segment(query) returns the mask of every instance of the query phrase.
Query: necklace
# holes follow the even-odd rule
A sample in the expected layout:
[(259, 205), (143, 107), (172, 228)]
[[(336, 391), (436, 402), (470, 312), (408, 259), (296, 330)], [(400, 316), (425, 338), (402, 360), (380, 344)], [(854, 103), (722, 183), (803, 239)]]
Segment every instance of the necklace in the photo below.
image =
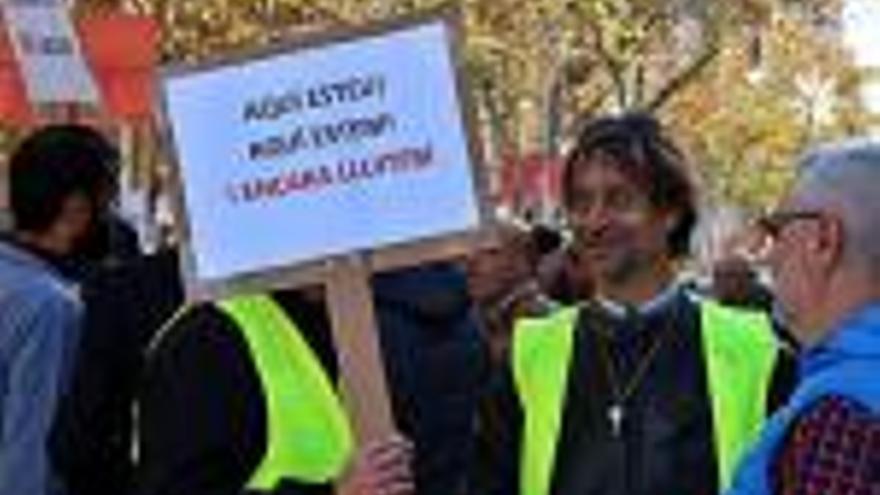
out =
[[(627, 381), (620, 380), (611, 354), (610, 331), (598, 332), (599, 351), (605, 373), (611, 390), (612, 400), (605, 412), (611, 428), (611, 432), (614, 437), (619, 437), (622, 431), (626, 412), (625, 404), (638, 389), (651, 366), (670, 333), (668, 329), (670, 325), (666, 324), (663, 328), (662, 332), (654, 338), (649, 349), (642, 355), (635, 370)], [(602, 317), (593, 318), (593, 322), (600, 322)]]

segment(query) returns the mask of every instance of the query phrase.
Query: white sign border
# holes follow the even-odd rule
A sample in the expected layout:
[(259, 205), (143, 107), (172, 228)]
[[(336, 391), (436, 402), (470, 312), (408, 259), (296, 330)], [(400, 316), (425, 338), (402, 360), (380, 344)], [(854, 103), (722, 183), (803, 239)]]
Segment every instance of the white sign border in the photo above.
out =
[(169, 150), (177, 149), (169, 118), (168, 101), (162, 80), (190, 75), (292, 53), (302, 50), (369, 38), (427, 24), (444, 23), (450, 32), (448, 50), (454, 65), (457, 96), (462, 113), (461, 118), (472, 170), (475, 202), (478, 208), (478, 225), (473, 229), (393, 244), (377, 249), (345, 254), (340, 256), (283, 267), (272, 267), (220, 280), (202, 280), (197, 277), (190, 222), (185, 200), (181, 166), (174, 152), (169, 158), (172, 164), (173, 210), (178, 223), (181, 269), (187, 301), (213, 300), (236, 294), (257, 292), (324, 283), (332, 270), (336, 259), (354, 254), (364, 256), (368, 269), (375, 272), (458, 257), (471, 251), (487, 237), (486, 227), (491, 223), (491, 209), (488, 202), (486, 174), (482, 152), (477, 138), (475, 109), (464, 71), (462, 14), (457, 6), (448, 4), (441, 7), (353, 28), (339, 28), (290, 38), (256, 50), (249, 50), (230, 55), (212, 57), (199, 62), (166, 66), (158, 72), (156, 111), (160, 133)]

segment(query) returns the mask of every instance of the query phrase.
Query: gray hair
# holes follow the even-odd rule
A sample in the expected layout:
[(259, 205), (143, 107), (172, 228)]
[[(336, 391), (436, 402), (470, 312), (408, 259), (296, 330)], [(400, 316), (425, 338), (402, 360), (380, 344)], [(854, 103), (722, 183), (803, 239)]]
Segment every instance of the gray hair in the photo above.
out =
[(819, 205), (836, 207), (842, 213), (847, 242), (845, 256), (850, 262), (858, 263), (880, 276), (880, 141), (862, 138), (835, 143), (821, 147), (805, 155), (800, 162), (797, 186), (795, 191), (798, 196)]

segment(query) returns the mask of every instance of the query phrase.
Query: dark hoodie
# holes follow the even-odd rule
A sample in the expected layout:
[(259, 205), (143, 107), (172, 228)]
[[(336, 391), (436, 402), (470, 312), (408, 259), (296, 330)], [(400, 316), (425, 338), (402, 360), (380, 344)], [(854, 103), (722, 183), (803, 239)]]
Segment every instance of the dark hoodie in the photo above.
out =
[(440, 263), (376, 276), (373, 281), (379, 329), (398, 427), (414, 441), (416, 448), (415, 476), (419, 495), (452, 495), (463, 492), (468, 466), (473, 459), (476, 411), (482, 380), (487, 362), (469, 300), (464, 275), (452, 264)]

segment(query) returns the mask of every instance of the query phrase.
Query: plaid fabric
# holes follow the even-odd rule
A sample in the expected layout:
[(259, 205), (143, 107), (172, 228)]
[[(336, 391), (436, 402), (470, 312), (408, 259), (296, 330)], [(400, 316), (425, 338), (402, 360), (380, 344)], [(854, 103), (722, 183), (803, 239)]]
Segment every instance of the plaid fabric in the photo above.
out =
[(880, 495), (880, 416), (871, 414), (868, 409), (853, 401), (839, 397), (831, 397), (820, 402), (797, 422), (777, 458), (777, 464), (773, 471), (775, 494), (784, 495)]

